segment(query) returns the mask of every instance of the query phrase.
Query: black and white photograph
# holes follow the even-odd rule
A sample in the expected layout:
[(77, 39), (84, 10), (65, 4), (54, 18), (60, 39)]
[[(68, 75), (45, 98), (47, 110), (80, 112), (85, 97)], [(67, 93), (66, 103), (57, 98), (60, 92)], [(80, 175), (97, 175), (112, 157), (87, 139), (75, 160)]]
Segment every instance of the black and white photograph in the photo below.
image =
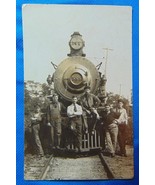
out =
[(132, 83), (133, 79), (132, 66), (132, 7), (128, 6), (81, 5), (24, 4), (22, 8), (24, 71), (24, 177), (25, 180), (97, 180), (120, 179), (134, 179), (134, 148), (133, 97), (133, 90)]

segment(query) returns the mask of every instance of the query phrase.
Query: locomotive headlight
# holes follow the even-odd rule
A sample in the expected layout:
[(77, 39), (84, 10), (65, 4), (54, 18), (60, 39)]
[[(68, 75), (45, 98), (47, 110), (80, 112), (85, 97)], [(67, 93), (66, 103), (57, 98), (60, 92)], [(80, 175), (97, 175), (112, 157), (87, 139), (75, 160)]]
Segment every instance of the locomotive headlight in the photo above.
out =
[(81, 37), (77, 36), (75, 36), (72, 38), (71, 39), (69, 43), (70, 47), (75, 50), (79, 50), (79, 49), (83, 48), (84, 44), (84, 42)]
[(75, 85), (79, 85), (83, 82), (83, 78), (81, 74), (77, 72), (76, 72), (72, 74), (70, 78), (71, 83)]

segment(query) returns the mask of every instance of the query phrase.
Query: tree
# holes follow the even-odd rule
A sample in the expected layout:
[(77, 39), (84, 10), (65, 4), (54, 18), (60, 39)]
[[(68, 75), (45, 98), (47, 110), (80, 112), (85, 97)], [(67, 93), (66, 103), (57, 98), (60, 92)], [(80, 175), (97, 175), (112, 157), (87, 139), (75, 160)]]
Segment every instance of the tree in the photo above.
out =
[(43, 96), (45, 96), (49, 95), (50, 88), (45, 82), (43, 85), (42, 83), (42, 88)]
[(30, 123), (30, 119), (32, 115), (33, 114), (34, 114), (37, 108), (37, 106), (41, 106), (41, 102), (39, 98), (37, 97), (33, 98), (30, 96), (30, 92), (25, 88), (25, 94), (24, 98), (25, 106), (25, 126), (28, 126)]

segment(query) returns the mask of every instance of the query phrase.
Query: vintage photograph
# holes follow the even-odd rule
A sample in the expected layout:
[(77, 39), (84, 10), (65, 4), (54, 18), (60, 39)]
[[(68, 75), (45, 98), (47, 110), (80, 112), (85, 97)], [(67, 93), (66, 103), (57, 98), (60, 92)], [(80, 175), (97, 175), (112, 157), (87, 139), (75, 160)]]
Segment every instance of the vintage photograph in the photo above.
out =
[(96, 180), (119, 179), (132, 179), (134, 175), (134, 136), (132, 106), (133, 108), (132, 87), (132, 7), (128, 6), (79, 5), (24, 4), (22, 8), (23, 40), (24, 66), (24, 155), (24, 180)]

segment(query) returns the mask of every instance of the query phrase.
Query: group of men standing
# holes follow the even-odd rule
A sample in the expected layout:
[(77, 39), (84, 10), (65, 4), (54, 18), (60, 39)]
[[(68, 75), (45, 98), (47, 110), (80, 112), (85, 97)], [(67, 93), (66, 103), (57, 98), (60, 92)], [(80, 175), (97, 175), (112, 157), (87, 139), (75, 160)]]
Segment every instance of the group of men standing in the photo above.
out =
[[(125, 144), (126, 140), (126, 127), (128, 118), (126, 111), (123, 107), (123, 102), (119, 100), (118, 107), (114, 112), (107, 103), (105, 106), (105, 110), (99, 114), (97, 110), (101, 102), (99, 98), (93, 94), (90, 93), (90, 87), (86, 85), (85, 89), (85, 93), (81, 98), (78, 105), (78, 97), (73, 95), (72, 100), (72, 104), (66, 107), (58, 101), (58, 95), (54, 94), (50, 103), (47, 108), (47, 121), (46, 119), (47, 124), (50, 128), (51, 136), (51, 143), (53, 148), (58, 149), (61, 147), (62, 125), (62, 113), (66, 112), (68, 117), (68, 121), (69, 127), (72, 132), (74, 136), (75, 141), (74, 145), (77, 152), (81, 152), (82, 142), (82, 128), (84, 128), (84, 132), (87, 134), (88, 132), (93, 135), (95, 131), (96, 126), (98, 123), (102, 125), (103, 131), (105, 133), (105, 137), (101, 137), (106, 140), (108, 151), (111, 157), (114, 157), (115, 155), (117, 143), (119, 143), (120, 149), (120, 153), (122, 156), (126, 156)], [(41, 143), (39, 139), (39, 132), (41, 120), (41, 113), (39, 108), (38, 111), (32, 118), (32, 128), (34, 135), (34, 141), (36, 145), (38, 155), (43, 156), (44, 154)], [(92, 124), (89, 123), (88, 118), (90, 119)], [(102, 131), (99, 133), (102, 134)]]
[(125, 144), (126, 146), (126, 137), (127, 131), (126, 133), (127, 128), (128, 118), (127, 113), (125, 108), (123, 108), (123, 102), (124, 101), (120, 100), (118, 102), (118, 107), (115, 111), (110, 109), (112, 108), (107, 104), (105, 106), (105, 112), (102, 118), (105, 131), (105, 137), (106, 139), (108, 152), (109, 152), (111, 157), (114, 157), (116, 152), (117, 146), (118, 143), (119, 145), (120, 150), (119, 153), (120, 155), (125, 157), (127, 156), (126, 149)]

